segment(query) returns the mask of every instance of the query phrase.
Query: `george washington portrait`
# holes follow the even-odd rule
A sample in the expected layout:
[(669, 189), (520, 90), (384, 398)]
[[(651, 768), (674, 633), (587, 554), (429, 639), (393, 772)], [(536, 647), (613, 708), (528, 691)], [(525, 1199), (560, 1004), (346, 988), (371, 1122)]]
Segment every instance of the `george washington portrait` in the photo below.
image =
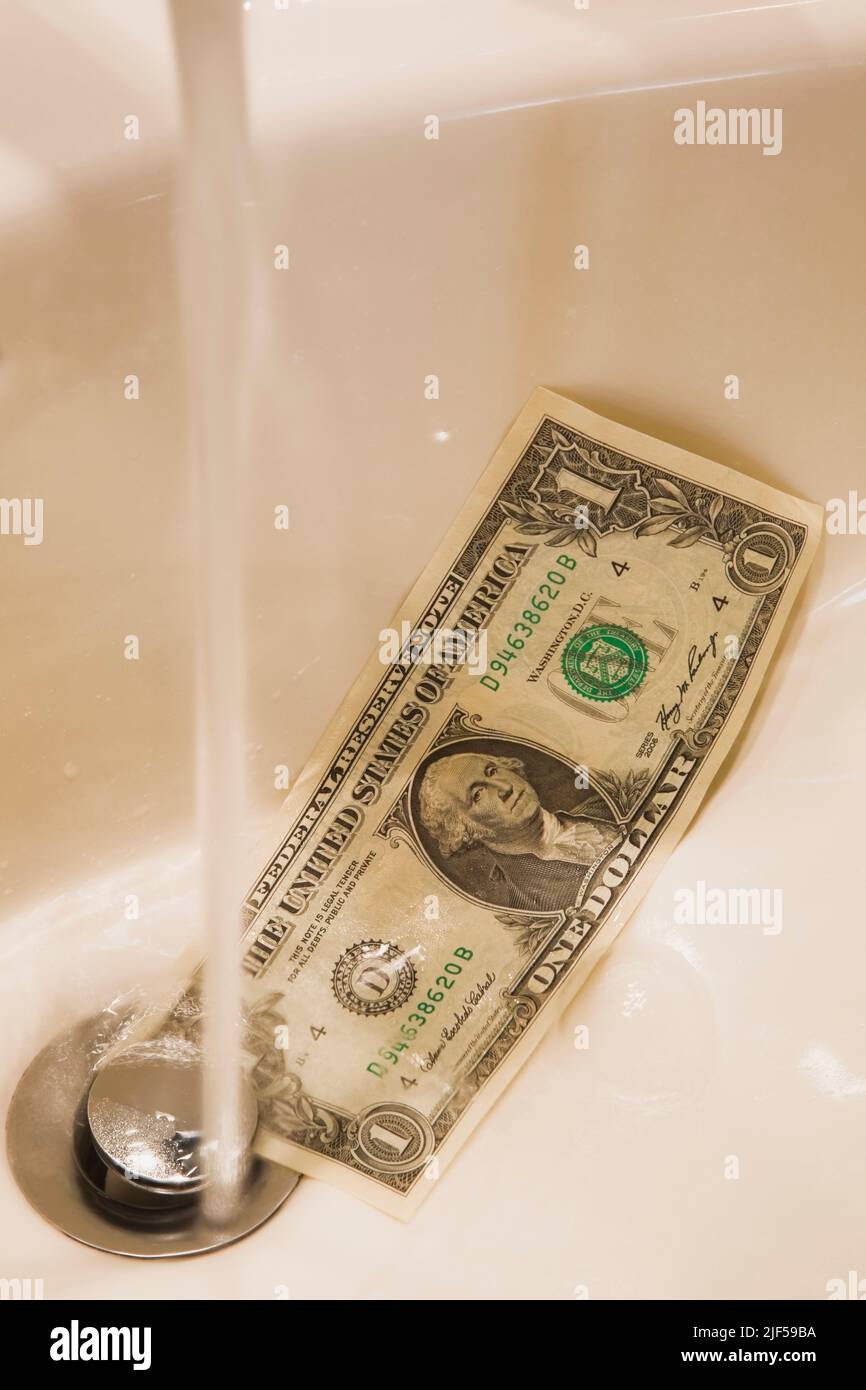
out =
[(621, 837), (608, 803), (591, 787), (577, 788), (574, 768), (559, 758), (529, 744), (499, 738), (467, 738), (434, 751), (417, 769), (412, 790), (413, 818), (426, 853), (440, 873), (462, 892), (489, 905), (514, 910), (552, 912), (574, 905), (587, 873)]

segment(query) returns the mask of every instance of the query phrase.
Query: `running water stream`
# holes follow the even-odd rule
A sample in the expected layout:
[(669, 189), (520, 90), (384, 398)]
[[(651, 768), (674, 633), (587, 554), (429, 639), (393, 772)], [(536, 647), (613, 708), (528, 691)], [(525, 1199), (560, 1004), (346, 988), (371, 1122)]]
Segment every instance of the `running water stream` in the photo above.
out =
[(223, 1223), (233, 1210), (244, 1171), (245, 1147), (240, 1136), (241, 992), (239, 961), (239, 911), (243, 893), (241, 845), (244, 798), (243, 574), (241, 545), (247, 416), (250, 282), (245, 206), (250, 203), (251, 176), (246, 129), (240, 4), (233, 0), (171, 0), (185, 130), (185, 145), (179, 191), (178, 268), (183, 325), (195, 516), (197, 528), (195, 562), (197, 649), (197, 782), (205, 944), (204, 1109), (210, 1179), (204, 1195), (204, 1211), (215, 1224)]

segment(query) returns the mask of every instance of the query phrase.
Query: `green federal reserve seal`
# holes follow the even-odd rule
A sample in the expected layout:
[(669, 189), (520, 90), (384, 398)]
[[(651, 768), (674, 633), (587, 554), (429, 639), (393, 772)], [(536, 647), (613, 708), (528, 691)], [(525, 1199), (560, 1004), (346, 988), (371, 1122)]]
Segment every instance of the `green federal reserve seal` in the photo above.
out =
[(617, 625), (601, 624), (585, 628), (568, 641), (562, 653), (562, 670), (567, 682), (576, 693), (593, 701), (611, 701), (621, 699), (640, 685), (646, 675), (648, 659), (646, 647), (639, 637), (628, 629)]

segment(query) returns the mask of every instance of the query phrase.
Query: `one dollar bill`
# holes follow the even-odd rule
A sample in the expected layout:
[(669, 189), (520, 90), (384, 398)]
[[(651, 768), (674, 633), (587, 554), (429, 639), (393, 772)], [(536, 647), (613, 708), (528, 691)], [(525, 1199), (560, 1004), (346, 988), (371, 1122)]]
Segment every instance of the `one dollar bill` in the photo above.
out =
[(574, 994), (635, 907), (686, 828), (747, 714), (819, 541), (821, 508), (600, 417), (546, 390), (530, 399), (325, 734), (287, 800), (246, 895), (243, 953), (260, 1103), (259, 1152), (308, 1174), (332, 1180), (393, 1214), (408, 1216), (434, 1187), (432, 1182)]

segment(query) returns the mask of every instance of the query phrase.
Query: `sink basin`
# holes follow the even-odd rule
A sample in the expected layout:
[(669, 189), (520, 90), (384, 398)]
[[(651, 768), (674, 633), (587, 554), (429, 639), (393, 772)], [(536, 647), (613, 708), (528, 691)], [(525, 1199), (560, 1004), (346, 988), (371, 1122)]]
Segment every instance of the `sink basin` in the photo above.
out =
[[(407, 1227), (310, 1179), (252, 1239), (199, 1260), (143, 1264), (79, 1247), (39, 1220), (2, 1169), (3, 1278), (40, 1280), (45, 1298), (382, 1299), (822, 1298), (863, 1261), (866, 1044), (863, 1022), (866, 537), (863, 445), (864, 185), (858, 154), (865, 99), (866, 12), (860, 3), (614, 0), (582, 10), (567, 0), (255, 0), (245, 17), (250, 111), (261, 189), (251, 213), (262, 252), (249, 510), (240, 529), (247, 558), (249, 840), (255, 843), (370, 650), (533, 387), (545, 384), (608, 416), (845, 513), (825, 539), (757, 707), (694, 825), (602, 963)], [(29, 1058), (58, 1031), (137, 989), (143, 998), (182, 977), (196, 953), (191, 534), (174, 250), (178, 109), (168, 21), (160, 6), (110, 0), (8, 0), (0, 17), (0, 47), (13, 58), (2, 96), (0, 412), (5, 496), (44, 499), (42, 544), (0, 535), (4, 778), (0, 942), (4, 1107)], [(676, 893), (699, 884), (782, 890), (782, 930), (678, 923)], [(697, 105), (782, 111), (782, 149), (677, 144), (674, 113)], [(287, 532), (272, 525), (278, 505), (291, 509)]]

